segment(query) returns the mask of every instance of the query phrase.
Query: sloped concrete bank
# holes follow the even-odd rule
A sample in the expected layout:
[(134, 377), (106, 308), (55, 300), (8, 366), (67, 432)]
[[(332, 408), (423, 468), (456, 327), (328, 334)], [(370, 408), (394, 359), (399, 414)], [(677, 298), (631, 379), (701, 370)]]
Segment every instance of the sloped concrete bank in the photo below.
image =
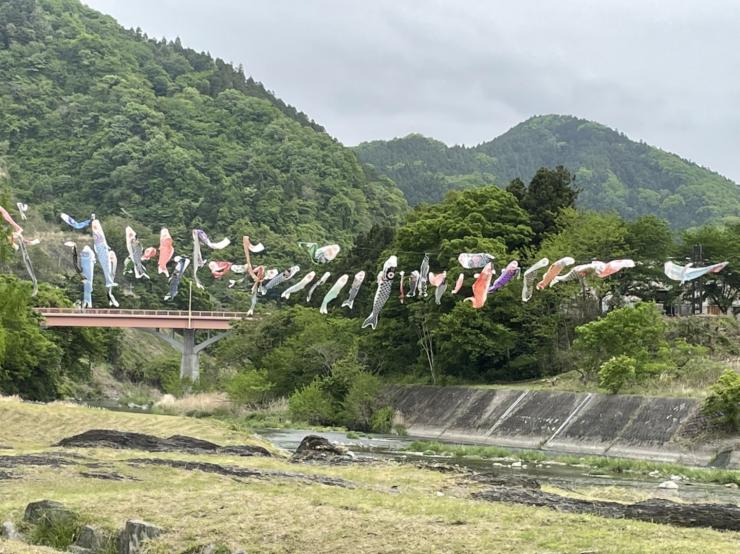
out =
[(740, 438), (719, 443), (704, 443), (688, 437), (688, 431), (698, 420), (701, 402), (693, 399), (563, 392), (497, 389), (483, 389), (471, 387), (395, 386), (388, 389), (388, 398), (396, 411), (396, 422), (404, 425), (410, 435), (431, 439), (493, 445), (586, 455), (600, 455), (699, 465), (718, 463), (725, 467), (740, 468)]

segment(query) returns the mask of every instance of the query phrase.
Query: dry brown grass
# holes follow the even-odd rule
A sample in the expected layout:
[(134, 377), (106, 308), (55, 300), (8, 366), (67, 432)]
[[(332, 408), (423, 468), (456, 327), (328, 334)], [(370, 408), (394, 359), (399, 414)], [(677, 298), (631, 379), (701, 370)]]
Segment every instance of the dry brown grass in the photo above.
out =
[(191, 415), (195, 414), (204, 415), (212, 415), (228, 413), (232, 410), (232, 404), (227, 395), (222, 392), (201, 392), (203, 393), (188, 394), (180, 398), (177, 398), (169, 394), (164, 395), (156, 402), (154, 406), (157, 411), (161, 413), (175, 415)]
[(7, 445), (19, 450), (41, 448), (55, 443), (64, 438), (93, 428), (114, 429), (122, 431), (136, 431), (164, 437), (176, 434), (188, 435), (225, 444), (246, 444), (260, 442), (252, 435), (230, 429), (227, 424), (214, 420), (162, 415), (116, 412), (95, 408), (83, 407), (72, 404), (60, 402), (49, 404), (31, 404), (11, 399), (0, 403), (0, 444)]

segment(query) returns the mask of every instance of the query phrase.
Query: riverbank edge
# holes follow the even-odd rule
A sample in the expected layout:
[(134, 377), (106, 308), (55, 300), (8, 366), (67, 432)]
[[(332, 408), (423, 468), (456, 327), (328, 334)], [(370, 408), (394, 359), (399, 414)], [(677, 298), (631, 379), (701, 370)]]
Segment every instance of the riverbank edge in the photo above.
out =
[(402, 425), (411, 436), (432, 440), (533, 450), (554, 454), (615, 457), (731, 469), (740, 469), (740, 436), (714, 437), (703, 429), (706, 423), (700, 413), (701, 402), (696, 399), (512, 389), (488, 389), (464, 386), (395, 385), (385, 388), (386, 401), (395, 409), (394, 424)]

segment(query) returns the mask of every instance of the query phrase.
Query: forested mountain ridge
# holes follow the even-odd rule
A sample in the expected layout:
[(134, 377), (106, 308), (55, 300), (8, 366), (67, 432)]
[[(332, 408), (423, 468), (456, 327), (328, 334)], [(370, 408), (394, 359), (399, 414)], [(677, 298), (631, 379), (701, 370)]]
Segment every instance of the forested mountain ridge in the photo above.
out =
[(356, 156), (303, 114), (276, 98), (261, 85), (223, 61), (183, 47), (179, 41), (150, 40), (139, 31), (125, 30), (112, 19), (82, 5), (78, 0), (6, 0), (0, 6), (0, 158), (15, 198), (43, 208), (47, 219), (58, 221), (58, 212), (67, 211), (76, 216), (123, 214), (156, 230), (163, 224), (184, 237), (195, 226), (214, 233), (276, 235), (293, 244), (294, 239), (352, 241), (355, 235), (382, 221), (395, 222), (407, 204), (393, 183), (366, 170)]
[(391, 140), (367, 142), (355, 147), (360, 158), (394, 180), (405, 194), (410, 204), (439, 201), (447, 190), (485, 184), (504, 186), (515, 177), (528, 182), (539, 168), (563, 165), (576, 174), (576, 183), (580, 190), (579, 206), (599, 210), (615, 210), (628, 219), (650, 214), (666, 218), (674, 228), (685, 228), (731, 216), (740, 216), (740, 187), (725, 177), (677, 156), (641, 142), (632, 141), (623, 134), (600, 124), (570, 116), (548, 115), (530, 118), (489, 142), (473, 147), (456, 146), (448, 147), (443, 143), (417, 134)]

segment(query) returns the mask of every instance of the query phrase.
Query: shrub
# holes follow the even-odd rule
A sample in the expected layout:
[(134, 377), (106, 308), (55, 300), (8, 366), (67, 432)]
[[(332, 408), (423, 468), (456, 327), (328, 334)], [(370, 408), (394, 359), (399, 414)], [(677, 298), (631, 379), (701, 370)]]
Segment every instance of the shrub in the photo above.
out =
[[(625, 355), (634, 359), (638, 370), (650, 363), (663, 363), (670, 351), (666, 335), (666, 325), (659, 311), (653, 303), (642, 303), (633, 308), (622, 308), (613, 311), (603, 318), (575, 328), (577, 337), (574, 343), (574, 349), (579, 355), (580, 365), (578, 369), (585, 381), (591, 379), (604, 363), (614, 357)], [(653, 372), (659, 368), (656, 366), (645, 367), (646, 372)]]
[(374, 416), (379, 407), (379, 395), (382, 384), (379, 378), (371, 373), (363, 372), (358, 372), (355, 376), (343, 401), (343, 405), (348, 427), (364, 430), (368, 430), (373, 426)]
[(389, 433), (392, 428), (392, 423), (394, 414), (394, 410), (390, 406), (385, 406), (373, 412), (371, 423), (371, 431), (378, 433)]
[(718, 424), (726, 427), (732, 431), (736, 431), (740, 430), (740, 374), (727, 368), (710, 390), (710, 395), (706, 398), (703, 408), (703, 412), (712, 418)]
[(314, 424), (325, 425), (333, 423), (337, 417), (337, 413), (332, 398), (323, 390), (320, 380), (316, 379), (308, 385), (291, 395), (289, 399), (289, 410), (293, 418), (300, 421), (305, 421)]
[(605, 389), (610, 393), (615, 394), (629, 382), (635, 379), (637, 363), (633, 358), (625, 355), (619, 355), (611, 358), (600, 366), (598, 375), (599, 379), (599, 386)]
[(266, 371), (260, 370), (250, 369), (237, 374), (226, 384), (225, 389), (231, 400), (235, 403), (254, 406), (263, 403), (267, 398), (272, 388), (272, 383), (268, 380)]

